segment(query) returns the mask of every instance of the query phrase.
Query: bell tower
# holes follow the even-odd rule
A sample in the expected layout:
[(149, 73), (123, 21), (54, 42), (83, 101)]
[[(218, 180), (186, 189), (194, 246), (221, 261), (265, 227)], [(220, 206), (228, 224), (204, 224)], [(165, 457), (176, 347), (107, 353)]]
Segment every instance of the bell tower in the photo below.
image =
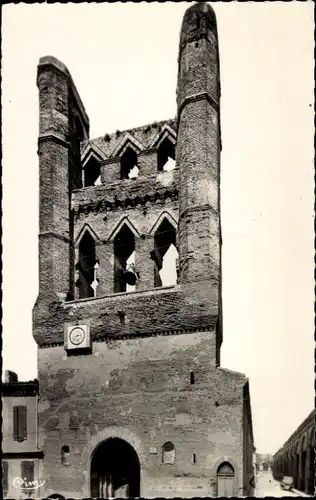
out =
[[(39, 413), (40, 446), (44, 453), (43, 466), (46, 496), (58, 493), (66, 498), (105, 497), (109, 496), (174, 497), (216, 496), (219, 471), (230, 470), (230, 496), (252, 495), (246, 488), (252, 476), (252, 433), (248, 383), (244, 375), (222, 369), (219, 362), (222, 339), (221, 314), (220, 151), (220, 80), (217, 30), (215, 14), (208, 3), (196, 3), (185, 12), (180, 34), (176, 117), (89, 139), (89, 121), (68, 70), (62, 63), (51, 57), (41, 58), (38, 69), (40, 112), (39, 159), (40, 165), (40, 233), (39, 237), (40, 291), (33, 313), (33, 336), (38, 345)], [(163, 281), (167, 253), (173, 252), (173, 282)]]

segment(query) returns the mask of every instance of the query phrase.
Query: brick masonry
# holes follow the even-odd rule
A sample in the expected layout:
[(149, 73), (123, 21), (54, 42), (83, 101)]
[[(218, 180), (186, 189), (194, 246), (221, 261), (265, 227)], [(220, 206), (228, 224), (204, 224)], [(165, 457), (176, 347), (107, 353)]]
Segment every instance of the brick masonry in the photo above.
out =
[[(226, 460), (234, 467), (233, 495), (251, 495), (253, 441), (248, 381), (245, 376), (219, 367), (222, 328), (221, 323), (220, 142), (219, 105), (220, 93), (218, 44), (215, 14), (208, 4), (198, 3), (186, 11), (181, 30), (177, 97), (178, 111), (177, 118), (90, 140), (88, 118), (68, 70), (54, 58), (42, 58), (38, 68), (38, 81), (40, 108), (39, 160), (40, 168), (40, 289), (33, 313), (33, 334), (38, 346), (38, 374), (40, 387), (39, 424), (42, 448), (44, 452), (43, 471), (46, 481), (46, 494), (59, 493), (67, 497), (86, 497), (91, 495), (90, 484), (91, 460), (96, 447), (110, 437), (119, 437), (132, 445), (140, 461), (140, 496), (217, 496), (217, 468)], [(176, 286), (154, 287), (154, 264), (149, 254), (154, 248), (154, 232), (165, 216), (175, 229), (179, 258), (179, 278)], [(113, 236), (125, 221), (135, 236), (136, 259), (135, 264), (140, 277), (135, 292), (114, 294), (114, 277)], [(99, 265), (96, 297), (78, 300), (75, 269), (81, 238), (86, 230), (92, 236)], [(64, 348), (64, 325), (90, 323), (92, 353), (68, 356)], [(157, 172), (157, 151), (165, 136), (176, 146), (176, 168), (170, 172)], [(120, 179), (120, 158), (128, 144), (137, 153), (139, 174), (136, 179)], [(100, 164), (101, 186), (82, 187), (81, 170), (88, 169), (92, 157)], [(169, 440), (175, 445), (175, 464), (162, 464), (162, 445)], [(65, 445), (70, 447), (70, 465), (61, 465), (61, 448)], [(190, 371), (194, 371), (195, 383), (190, 384)]]

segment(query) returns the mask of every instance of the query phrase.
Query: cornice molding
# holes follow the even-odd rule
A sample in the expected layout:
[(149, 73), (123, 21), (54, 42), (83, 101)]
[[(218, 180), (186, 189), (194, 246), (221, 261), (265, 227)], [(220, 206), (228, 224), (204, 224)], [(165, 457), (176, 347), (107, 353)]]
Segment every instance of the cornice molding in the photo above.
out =
[(39, 238), (45, 238), (52, 237), (63, 241), (67, 243), (70, 243), (70, 239), (66, 237), (53, 232), (43, 232), (39, 234)]
[[(166, 336), (173, 336), (183, 334), (195, 333), (202, 332), (216, 332), (216, 321), (214, 318), (214, 323), (206, 327), (188, 328), (189, 329), (183, 328), (179, 329), (165, 330), (154, 332), (147, 332), (125, 333), (120, 334), (113, 336), (106, 335), (98, 336), (92, 336), (92, 342), (98, 343), (99, 342), (114, 342), (120, 340), (131, 340), (135, 338), (144, 338)], [(64, 345), (64, 341), (60, 341), (56, 342), (43, 343), (42, 345), (37, 346), (42, 349), (47, 348), (62, 346)]]
[(38, 381), (30, 381), (26, 382), (6, 382), (2, 383), (2, 397), (17, 397), (22, 396), (29, 397), (33, 397), (39, 394), (39, 385)]
[(74, 209), (76, 217), (79, 217), (81, 213), (87, 214), (91, 212), (101, 212), (119, 210), (117, 209), (125, 210), (129, 208), (133, 208), (139, 205), (144, 205), (147, 203), (153, 204), (160, 203), (165, 203), (168, 198), (172, 200), (178, 200), (178, 188), (174, 188), (172, 189), (157, 190), (151, 194), (141, 195), (137, 194), (133, 197), (126, 196), (126, 198), (122, 199), (117, 199), (113, 201), (101, 200), (97, 202), (89, 202), (84, 204), (80, 204), (77, 208)]
[(183, 109), (189, 104), (197, 102), (202, 100), (206, 100), (215, 110), (215, 111), (219, 112), (220, 106), (219, 108), (219, 104), (208, 92), (204, 92), (202, 93), (184, 98), (180, 105), (178, 109), (177, 124), (177, 130), (179, 126), (179, 123)]
[(44, 458), (44, 452), (39, 450), (35, 450), (37, 451), (28, 451), (22, 452), (24, 451), (12, 452), (3, 452), (2, 454), (2, 458), (5, 459), (24, 459), (22, 458), (28, 459), (37, 458), (41, 459)]
[(44, 135), (40, 135), (38, 138), (38, 146), (42, 143), (44, 142), (51, 141), (55, 142), (67, 148), (70, 146), (70, 143), (59, 136), (54, 134), (46, 134)]
[(219, 215), (219, 211), (215, 209), (212, 205), (208, 204), (203, 204), (205, 205), (195, 206), (189, 207), (185, 209), (180, 213), (179, 220), (181, 220), (186, 216), (193, 212), (194, 213), (206, 211), (210, 211), (215, 215)]

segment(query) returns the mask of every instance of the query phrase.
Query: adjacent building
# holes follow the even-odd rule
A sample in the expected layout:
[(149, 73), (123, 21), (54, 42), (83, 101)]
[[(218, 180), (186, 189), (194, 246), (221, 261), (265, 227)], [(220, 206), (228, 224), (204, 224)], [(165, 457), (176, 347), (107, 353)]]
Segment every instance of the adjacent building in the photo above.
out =
[(37, 428), (37, 413), (39, 389), (38, 381), (19, 382), (15, 373), (11, 372), (7, 372), (2, 387), (2, 489), (4, 498), (23, 498), (32, 497), (40, 495), (40, 489), (38, 489), (38, 481), (40, 474), (43, 454), (39, 447)]
[(271, 471), (273, 462), (273, 456), (272, 454), (268, 454), (256, 453), (256, 467), (257, 471), (260, 471), (264, 472)]
[(297, 489), (310, 495), (315, 495), (315, 411), (314, 409), (276, 453), (273, 458), (273, 474), (276, 479), (280, 479), (283, 476), (292, 476), (294, 480), (294, 485)]

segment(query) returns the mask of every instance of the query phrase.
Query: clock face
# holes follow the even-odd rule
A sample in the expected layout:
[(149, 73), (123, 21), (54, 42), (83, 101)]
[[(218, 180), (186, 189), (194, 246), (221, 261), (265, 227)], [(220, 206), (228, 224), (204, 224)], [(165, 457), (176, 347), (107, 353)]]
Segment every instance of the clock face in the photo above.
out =
[(80, 327), (76, 327), (72, 329), (69, 335), (70, 342), (74, 345), (79, 345), (83, 342), (85, 338), (85, 334), (84, 330)]

